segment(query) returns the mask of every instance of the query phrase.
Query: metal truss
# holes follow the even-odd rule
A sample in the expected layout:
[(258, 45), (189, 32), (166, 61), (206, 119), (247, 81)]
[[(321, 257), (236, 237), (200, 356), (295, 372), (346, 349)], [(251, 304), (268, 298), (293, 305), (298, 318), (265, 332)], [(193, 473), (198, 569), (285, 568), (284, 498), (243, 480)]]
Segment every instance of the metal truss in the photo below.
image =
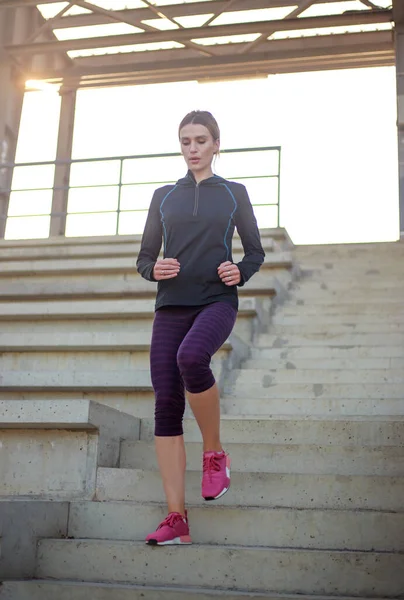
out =
[[(28, 78), (41, 78), (54, 81), (72, 81), (74, 85), (87, 86), (110, 84), (137, 83), (256, 76), (271, 73), (337, 68), (390, 65), (394, 64), (394, 45), (392, 29), (377, 31), (378, 25), (393, 23), (393, 10), (379, 7), (377, 0), (360, 0), (364, 10), (349, 11), (342, 14), (333, 14), (333, 10), (342, 0), (210, 0), (159, 6), (158, 1), (142, 0), (144, 8), (109, 10), (97, 6), (96, 0), (69, 0), (54, 18), (44, 21), (23, 43), (6, 45), (3, 49), (13, 59), (31, 65), (24, 70)], [(143, 31), (135, 33), (65, 40), (57, 40), (53, 30), (120, 22), (132, 25)], [(286, 16), (282, 19), (251, 22), (242, 19), (243, 12), (268, 8), (286, 8)], [(38, 0), (0, 0), (0, 20), (6, 8), (36, 8)], [(256, 39), (251, 42), (203, 44), (204, 38), (224, 38), (255, 33)], [(329, 15), (304, 18), (304, 13), (310, 6), (327, 2), (330, 6)], [(70, 59), (66, 67), (60, 67), (60, 55), (66, 60), (70, 51), (96, 50), (98, 55)], [(202, 27), (186, 27), (179, 22), (180, 17), (208, 15)], [(239, 23), (214, 25), (218, 16), (231, 12), (240, 13)], [(168, 50), (143, 50), (143, 44), (161, 44), (175, 42), (179, 47)], [(328, 34), (329, 28), (348, 28), (352, 26), (363, 26), (363, 32)], [(149, 24), (152, 19), (165, 20), (175, 29), (162, 30)], [(73, 5), (88, 9), (90, 13), (64, 16)], [(314, 30), (313, 35), (299, 37), (295, 31)], [(286, 32), (283, 39), (269, 39), (275, 32)], [(101, 49), (118, 48), (117, 53), (103, 54)], [(48, 58), (59, 57), (58, 68), (49, 66), (53, 62)], [(125, 46), (138, 47), (139, 51), (119, 50)], [(39, 4), (54, 4), (57, 0), (41, 0)], [(290, 37), (287, 32), (295, 32)]]

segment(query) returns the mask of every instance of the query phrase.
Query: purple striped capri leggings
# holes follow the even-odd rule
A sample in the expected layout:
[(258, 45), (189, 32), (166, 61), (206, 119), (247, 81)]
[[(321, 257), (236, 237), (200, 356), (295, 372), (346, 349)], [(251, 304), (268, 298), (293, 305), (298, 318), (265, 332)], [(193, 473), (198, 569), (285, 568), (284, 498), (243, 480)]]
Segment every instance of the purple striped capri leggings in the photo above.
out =
[(150, 358), (152, 384), (155, 392), (155, 436), (178, 436), (183, 434), (182, 421), (185, 408), (185, 389), (192, 393), (199, 393), (208, 390), (216, 383), (210, 367), (211, 358), (224, 343), (232, 331), (238, 311), (229, 303), (216, 302), (202, 306), (185, 306), (165, 307), (156, 311), (153, 327)]

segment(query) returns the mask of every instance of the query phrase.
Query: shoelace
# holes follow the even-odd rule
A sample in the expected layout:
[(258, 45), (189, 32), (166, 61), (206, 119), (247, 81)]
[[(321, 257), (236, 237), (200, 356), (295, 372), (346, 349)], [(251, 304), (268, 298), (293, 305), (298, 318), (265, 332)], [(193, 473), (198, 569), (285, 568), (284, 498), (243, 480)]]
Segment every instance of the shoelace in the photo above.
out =
[(165, 526), (173, 527), (177, 521), (182, 520), (182, 516), (178, 513), (170, 513), (158, 527), (158, 529), (159, 529)]
[(215, 471), (217, 472), (221, 470), (219, 459), (219, 458), (214, 455), (209, 455), (211, 456), (205, 456), (203, 459), (203, 471), (208, 474), (210, 481), (212, 478), (212, 472)]

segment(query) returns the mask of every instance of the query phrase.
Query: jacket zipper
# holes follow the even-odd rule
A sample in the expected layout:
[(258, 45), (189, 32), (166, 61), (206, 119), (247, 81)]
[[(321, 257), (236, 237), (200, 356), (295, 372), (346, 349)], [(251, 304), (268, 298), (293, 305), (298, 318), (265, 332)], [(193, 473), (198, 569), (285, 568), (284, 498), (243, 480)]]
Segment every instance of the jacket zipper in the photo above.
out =
[(195, 196), (194, 207), (193, 216), (197, 216), (198, 209), (199, 195), (199, 184), (196, 184), (195, 191)]

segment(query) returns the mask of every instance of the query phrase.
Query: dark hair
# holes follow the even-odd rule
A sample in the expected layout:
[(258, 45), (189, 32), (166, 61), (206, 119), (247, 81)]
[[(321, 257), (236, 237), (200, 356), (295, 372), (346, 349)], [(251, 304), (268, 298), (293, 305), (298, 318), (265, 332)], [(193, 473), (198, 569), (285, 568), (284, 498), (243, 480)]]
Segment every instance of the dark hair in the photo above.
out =
[(191, 124), (199, 124), (205, 126), (211, 134), (214, 141), (221, 139), (220, 138), (220, 132), (218, 124), (216, 120), (210, 112), (206, 111), (195, 110), (187, 114), (182, 120), (179, 126), (178, 132), (180, 137), (180, 132), (182, 128), (186, 125)]

